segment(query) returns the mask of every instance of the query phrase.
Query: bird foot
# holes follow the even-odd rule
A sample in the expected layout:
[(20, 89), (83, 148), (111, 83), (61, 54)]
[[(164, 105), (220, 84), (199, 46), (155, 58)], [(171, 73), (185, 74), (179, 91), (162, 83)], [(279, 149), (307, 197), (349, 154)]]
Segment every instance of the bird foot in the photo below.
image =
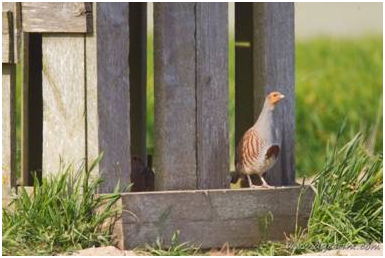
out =
[(267, 184), (263, 184), (262, 187), (267, 189), (271, 189), (275, 187), (273, 186), (271, 186)]
[(256, 189), (261, 187), (253, 184), (251, 184), (250, 187), (252, 189)]

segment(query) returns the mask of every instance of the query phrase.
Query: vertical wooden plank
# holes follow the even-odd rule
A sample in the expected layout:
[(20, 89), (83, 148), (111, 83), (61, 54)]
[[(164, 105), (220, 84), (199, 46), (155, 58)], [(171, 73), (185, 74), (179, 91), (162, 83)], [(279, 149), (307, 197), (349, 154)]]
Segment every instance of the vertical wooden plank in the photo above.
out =
[(9, 2), (3, 2), (2, 5), (2, 11), (4, 12), (8, 11), (12, 13), (13, 34), (12, 46), (13, 48), (13, 61), (14, 63), (18, 63), (20, 58), (19, 55), (19, 51), (21, 44), (21, 32), (22, 34), (21, 25), (21, 3)]
[(229, 171), (229, 159), (228, 112), (228, 8), (228, 3), (196, 3), (196, 84), (197, 120), (197, 189), (227, 188), (229, 183), (225, 181)]
[(4, 12), (2, 12), (2, 63), (12, 63), (14, 62), (13, 57), (13, 52), (14, 54), (13, 47), (13, 29), (12, 12), (8, 11)]
[[(21, 145), (21, 173), (20, 184), (26, 186), (30, 184), (33, 178), (29, 176), (29, 170), (28, 166), (29, 160), (29, 109), (28, 107), (29, 101), (28, 97), (29, 93), (29, 47), (29, 33), (22, 33), (22, 36), (20, 53), (22, 61), (21, 64), (22, 75), (21, 82)], [(39, 61), (36, 59), (35, 63)]]
[(87, 160), (94, 160), (102, 151), (104, 155), (103, 159), (95, 170), (104, 180), (99, 189), (100, 193), (112, 192), (119, 181), (122, 186), (126, 186), (130, 181), (130, 104), (129, 81), (129, 3), (96, 3), (93, 8), (94, 12), (94, 31), (92, 35), (88, 35), (86, 39), (86, 95), (87, 117)]
[(51, 173), (57, 173), (61, 160), (66, 166), (72, 163), (78, 165), (85, 157), (85, 99), (84, 47), (84, 36), (73, 34), (43, 34), (42, 41), (43, 69), (42, 82), (43, 80), (43, 175), (46, 176)]
[(235, 3), (235, 80), (235, 142), (236, 146), (246, 131), (253, 125), (258, 114), (254, 114), (253, 108), (254, 104), (253, 93), (253, 50), (252, 46), (253, 42), (252, 7), (252, 3)]
[(129, 21), (130, 31), (130, 53), (129, 57), (130, 75), (130, 95), (131, 117), (131, 155), (138, 157), (146, 164), (147, 163), (146, 150), (146, 94), (147, 72), (147, 3), (129, 3), (130, 13)]
[(2, 58), (2, 186), (6, 189), (16, 186), (16, 102), (15, 95), (16, 91), (15, 78), (14, 50), (13, 45), (14, 39), (13, 35), (14, 35), (13, 17), (12, 12), (8, 11), (2, 13), (2, 34), (3, 38), (2, 43), (2, 54), (7, 53), (7, 58)]
[[(87, 167), (102, 153), (99, 146), (99, 130), (98, 97), (99, 93), (98, 91), (97, 64), (97, 29), (96, 31), (97, 23), (97, 4), (93, 3), (92, 6), (92, 25), (93, 23), (92, 33), (87, 33), (85, 36), (85, 61), (86, 83), (86, 93), (85, 97), (86, 113), (86, 145)], [(90, 176), (98, 177), (100, 172), (100, 167), (97, 163)]]
[(188, 189), (195, 189), (197, 185), (196, 164), (196, 99), (195, 76), (195, 3), (154, 3), (154, 61), (155, 105), (155, 131), (154, 154), (155, 188), (159, 190)]
[(28, 106), (29, 102), (28, 96), (29, 94), (29, 55), (29, 33), (22, 33), (21, 46), (20, 50), (21, 60), (20, 64), (22, 73), (21, 78), (21, 141), (21, 175), (19, 183), (21, 185), (27, 186), (30, 182), (29, 173), (28, 162), (29, 164), (29, 116), (28, 118), (29, 110)]
[(3, 63), (2, 66), (2, 186), (8, 188), (16, 186), (16, 122), (15, 117), (16, 119), (15, 91), (16, 87), (15, 82), (15, 64), (7, 64)]
[(295, 125), (294, 102), (294, 3), (253, 3), (253, 35), (255, 42), (253, 45), (253, 53), (254, 71), (255, 75), (253, 79), (254, 87), (254, 98), (255, 102), (254, 109), (255, 114), (259, 114), (263, 104), (263, 100), (266, 95), (273, 90), (277, 90), (283, 93), (286, 97), (278, 107), (277, 115), (275, 118), (282, 136), (282, 142), (281, 151), (277, 163), (271, 171), (267, 172), (267, 181), (274, 185), (289, 185), (294, 184), (295, 175), (294, 172), (294, 141)]

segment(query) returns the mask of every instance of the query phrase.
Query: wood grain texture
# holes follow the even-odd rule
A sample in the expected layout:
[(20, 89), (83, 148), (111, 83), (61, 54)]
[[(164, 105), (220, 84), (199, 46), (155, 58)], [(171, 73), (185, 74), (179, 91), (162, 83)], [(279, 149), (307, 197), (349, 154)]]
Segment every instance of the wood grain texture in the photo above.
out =
[(252, 46), (253, 42), (252, 7), (252, 3), (235, 3), (235, 80), (235, 147), (241, 139), (243, 135), (255, 122), (255, 118), (253, 108), (254, 104), (253, 93), (253, 50)]
[(16, 90), (15, 79), (16, 81), (15, 64), (2, 64), (2, 186), (10, 188), (16, 186), (16, 95), (15, 97)]
[(43, 89), (43, 176), (58, 172), (61, 160), (66, 167), (73, 162), (75, 167), (81, 163), (85, 157), (85, 101), (84, 46), (84, 38), (82, 35), (70, 34), (65, 35), (61, 34), (44, 34), (42, 38), (43, 74), (42, 73)]
[(24, 32), (36, 32), (40, 33), (45, 32), (78, 33), (86, 33), (91, 31), (92, 26), (91, 3), (77, 2), (58, 2), (54, 3), (44, 2), (23, 2), (21, 7), (22, 9), (22, 27)]
[[(180, 230), (179, 241), (184, 242), (188, 241), (193, 244), (205, 248), (221, 247), (227, 242), (234, 247), (247, 247), (254, 246), (266, 236), (268, 240), (285, 240), (285, 234), (294, 233), (296, 219), (297, 201), (301, 191), (299, 187), (283, 187), (285, 188), (267, 189), (217, 190), (175, 191), (167, 191), (148, 193), (131, 193), (122, 195), (123, 210), (129, 210), (131, 213), (123, 213), (122, 221), (124, 236), (124, 248), (131, 248), (148, 244), (154, 244), (158, 236), (165, 241), (165, 247), (169, 245), (172, 235), (176, 230)], [(314, 194), (312, 188), (307, 188), (301, 198), (298, 221), (300, 226), (305, 227), (311, 211)], [(270, 212), (274, 219), (269, 225), (263, 224), (263, 219), (267, 217)], [(266, 228), (265, 233), (262, 228)]]
[(271, 171), (266, 172), (266, 180), (273, 185), (290, 185), (294, 184), (295, 175), (294, 168), (295, 163), (294, 158), (295, 115), (294, 110), (295, 103), (294, 98), (294, 3), (253, 3), (253, 36), (254, 40), (253, 49), (253, 64), (255, 76), (253, 77), (254, 91), (254, 114), (258, 114), (262, 108), (264, 97), (272, 91), (277, 90), (284, 94), (286, 97), (278, 107), (277, 114), (275, 118), (282, 136), (281, 153), (277, 162)]
[(95, 172), (104, 179), (99, 189), (100, 193), (112, 192), (119, 180), (122, 187), (130, 183), (130, 115), (129, 70), (129, 7), (128, 3), (97, 3), (94, 7), (94, 22), (95, 26), (93, 35), (86, 35), (86, 75), (87, 137), (87, 160), (94, 160), (102, 151), (104, 155)]
[(146, 164), (147, 163), (146, 148), (146, 95), (147, 73), (147, 3), (129, 3), (130, 13), (129, 21), (130, 31), (130, 53), (129, 57), (130, 73), (130, 95), (131, 117), (131, 155), (138, 157)]
[[(29, 33), (22, 33), (22, 39), (20, 53), (21, 57), (23, 61), (21, 64), (22, 73), (21, 80), (21, 143), (21, 172), (20, 185), (28, 186), (31, 182), (32, 177), (30, 177), (29, 168), (29, 119), (29, 89), (30, 91), (29, 82), (29, 45)], [(35, 66), (38, 61), (39, 60), (35, 60)]]
[(228, 3), (196, 3), (196, 84), (197, 120), (197, 189), (228, 188), (228, 183), (226, 177), (228, 173), (229, 165), (229, 148), (228, 125)]
[(154, 157), (155, 185), (156, 189), (160, 190), (183, 189), (195, 189), (197, 185), (196, 138), (196, 98), (195, 75), (195, 3), (154, 3), (154, 61), (155, 105), (155, 128)]
[(5, 11), (7, 12), (2, 12), (2, 63), (13, 63), (14, 61), (14, 57), (13, 52), (14, 54), (13, 47), (13, 23), (12, 12), (10, 11)]

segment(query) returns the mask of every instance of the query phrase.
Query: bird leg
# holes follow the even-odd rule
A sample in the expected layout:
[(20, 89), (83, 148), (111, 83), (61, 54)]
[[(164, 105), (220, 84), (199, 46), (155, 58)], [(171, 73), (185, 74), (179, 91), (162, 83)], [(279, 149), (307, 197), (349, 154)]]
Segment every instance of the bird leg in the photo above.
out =
[(260, 178), (262, 182), (262, 187), (267, 188), (273, 188), (273, 186), (270, 186), (265, 180), (262, 175), (259, 175)]
[(247, 174), (248, 181), (249, 183), (249, 187), (252, 188), (258, 188), (258, 186), (254, 185), (252, 182), (251, 178), (249, 174)]

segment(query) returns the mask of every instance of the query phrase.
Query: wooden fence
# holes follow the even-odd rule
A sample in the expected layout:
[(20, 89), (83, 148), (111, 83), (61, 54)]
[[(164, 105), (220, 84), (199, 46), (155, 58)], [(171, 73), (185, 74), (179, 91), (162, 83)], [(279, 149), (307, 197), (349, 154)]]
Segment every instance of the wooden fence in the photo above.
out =
[[(61, 160), (65, 165), (86, 158), (86, 166), (103, 151), (104, 157), (94, 172), (104, 179), (99, 191), (103, 193), (111, 192), (119, 180), (123, 184), (130, 183), (131, 155), (146, 161), (146, 75), (147, 10), (144, 3), (3, 3), (3, 185), (16, 186), (15, 113), (15, 64), (22, 58), (21, 173), (19, 184), (32, 185), (32, 171), (37, 171), (43, 176), (58, 172)], [(172, 190), (221, 189), (229, 187), (228, 44), (228, 5), (224, 3), (154, 3), (154, 52), (155, 120), (154, 153), (155, 189), (161, 191)], [(265, 95), (272, 90), (280, 90), (286, 97), (279, 109), (277, 119), (282, 135), (282, 151), (276, 166), (268, 174), (268, 182), (277, 186), (294, 184), (294, 8), (293, 3), (235, 3), (236, 70), (236, 142), (255, 121), (261, 109)], [(237, 196), (234, 201), (251, 201), (259, 196), (258, 190), (249, 190), (240, 195), (229, 191), (222, 192), (228, 197)], [(154, 240), (154, 228), (146, 229), (146, 237), (124, 241), (126, 247)], [(232, 217), (235, 226), (246, 231), (249, 224), (241, 222), (243, 218), (240, 211)], [(175, 193), (169, 202), (180, 206), (187, 196)], [(276, 198), (291, 193), (293, 201), (298, 195), (299, 188), (292, 191), (278, 191)], [(146, 198), (147, 195), (128, 194), (123, 200)], [(251, 236), (242, 243), (229, 241), (235, 245), (248, 245), (256, 239)], [(280, 218), (293, 219), (293, 205), (287, 214)], [(215, 221), (218, 228), (225, 228), (225, 220)], [(281, 220), (276, 229), (280, 233), (285, 222)], [(139, 203), (134, 209), (152, 209)], [(293, 223), (286, 225), (285, 232), (293, 229)], [(223, 240), (206, 243), (215, 247)], [(304, 215), (306, 219), (310, 207), (307, 202)], [(124, 218), (127, 226), (133, 223)]]

